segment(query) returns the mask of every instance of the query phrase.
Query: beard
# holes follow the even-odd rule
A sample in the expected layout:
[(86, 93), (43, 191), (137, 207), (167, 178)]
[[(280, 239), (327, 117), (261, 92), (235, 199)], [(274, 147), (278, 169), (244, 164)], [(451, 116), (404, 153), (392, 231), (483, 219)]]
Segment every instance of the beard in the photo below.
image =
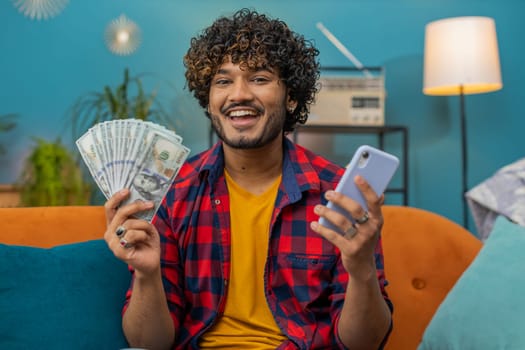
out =
[(213, 129), (219, 138), (221, 140), (230, 147), (236, 149), (256, 149), (265, 146), (269, 144), (283, 133), (284, 124), (286, 116), (286, 111), (284, 107), (269, 116), (266, 126), (258, 133), (260, 134), (251, 137), (243, 135), (228, 137), (224, 131), (221, 121), (221, 117), (216, 115), (210, 114), (211, 124)]

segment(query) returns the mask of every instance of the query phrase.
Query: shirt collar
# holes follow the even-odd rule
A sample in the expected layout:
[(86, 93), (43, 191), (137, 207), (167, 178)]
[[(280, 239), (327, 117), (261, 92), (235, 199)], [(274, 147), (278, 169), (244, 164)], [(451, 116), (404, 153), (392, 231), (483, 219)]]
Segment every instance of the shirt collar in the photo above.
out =
[[(306, 149), (301, 146), (295, 144), (286, 137), (284, 138), (283, 149), (284, 154), (283, 161), (283, 170), (282, 181), (286, 192), (292, 202), (299, 200), (302, 192), (310, 190), (320, 190), (320, 181), (319, 176), (310, 162), (310, 157), (308, 157)], [(222, 141), (218, 141), (214, 146), (205, 153), (203, 165), (200, 171), (202, 175), (203, 171), (208, 173), (208, 180), (210, 184), (214, 184), (219, 177), (223, 175), (224, 163), (224, 157)]]

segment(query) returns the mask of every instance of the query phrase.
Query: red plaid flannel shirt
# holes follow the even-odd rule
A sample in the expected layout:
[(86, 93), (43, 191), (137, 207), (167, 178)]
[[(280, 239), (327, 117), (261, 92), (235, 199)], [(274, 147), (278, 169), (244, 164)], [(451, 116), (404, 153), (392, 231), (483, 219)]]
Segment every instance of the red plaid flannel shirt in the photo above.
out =
[[(341, 263), (338, 249), (309, 228), (309, 222), (319, 219), (312, 209), (317, 204), (326, 202), (322, 195), (326, 190), (333, 189), (343, 173), (343, 168), (285, 139), (282, 182), (279, 189), (271, 222), (271, 231), (267, 251), (268, 256), (265, 268), (265, 294), (270, 309), (279, 327), (289, 340), (282, 344), (278, 349), (333, 349), (344, 348), (336, 334), (338, 317), (343, 305), (348, 276)], [(198, 349), (198, 337), (208, 330), (224, 310), (228, 282), (230, 278), (230, 222), (228, 193), (223, 173), (224, 161), (221, 142), (211, 149), (189, 159), (181, 169), (174, 184), (166, 196), (154, 220), (161, 237), (162, 252), (161, 259), (164, 287), (177, 335), (175, 349)], [(384, 276), (382, 248), (380, 239), (375, 254), (378, 278), (385, 300), (392, 307), (384, 288), (386, 281)], [(128, 301), (132, 291), (131, 287), (127, 295)]]

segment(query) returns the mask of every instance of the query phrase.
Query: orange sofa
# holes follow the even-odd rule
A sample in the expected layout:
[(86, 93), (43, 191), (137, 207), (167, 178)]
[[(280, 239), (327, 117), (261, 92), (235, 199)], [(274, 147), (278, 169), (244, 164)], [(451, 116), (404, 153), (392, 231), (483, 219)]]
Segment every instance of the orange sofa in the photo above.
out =
[[(462, 273), (470, 264), (480, 250), (482, 243), (462, 227), (439, 215), (417, 208), (385, 205), (384, 210), (385, 224), (383, 230), (383, 244), (386, 276), (389, 282), (387, 290), (394, 304), (394, 327), (386, 349), (391, 350), (407, 350), (416, 349), (422, 338), (423, 332), (440, 304)], [(82, 242), (101, 239), (105, 228), (104, 208), (96, 206), (77, 207), (5, 208), (0, 208), (0, 244), (19, 245), (47, 248), (68, 243)], [(116, 325), (115, 333), (121, 333), (120, 325)], [(83, 307), (79, 305), (79, 317)]]

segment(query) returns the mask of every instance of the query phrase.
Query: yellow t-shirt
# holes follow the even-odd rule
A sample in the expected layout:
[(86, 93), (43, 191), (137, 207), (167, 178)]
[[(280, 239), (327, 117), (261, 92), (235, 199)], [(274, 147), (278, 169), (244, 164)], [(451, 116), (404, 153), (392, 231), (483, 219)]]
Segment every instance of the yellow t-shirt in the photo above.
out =
[(231, 277), (228, 288), (224, 314), (218, 318), (214, 326), (201, 337), (200, 347), (204, 349), (274, 349), (287, 339), (277, 325), (268, 306), (264, 293), (264, 268), (267, 256), (270, 222), (278, 189), (281, 181), (281, 176), (275, 182), (266, 192), (260, 195), (255, 195), (238, 186), (225, 171), (230, 200), (230, 211), (232, 239), (231, 250)]

